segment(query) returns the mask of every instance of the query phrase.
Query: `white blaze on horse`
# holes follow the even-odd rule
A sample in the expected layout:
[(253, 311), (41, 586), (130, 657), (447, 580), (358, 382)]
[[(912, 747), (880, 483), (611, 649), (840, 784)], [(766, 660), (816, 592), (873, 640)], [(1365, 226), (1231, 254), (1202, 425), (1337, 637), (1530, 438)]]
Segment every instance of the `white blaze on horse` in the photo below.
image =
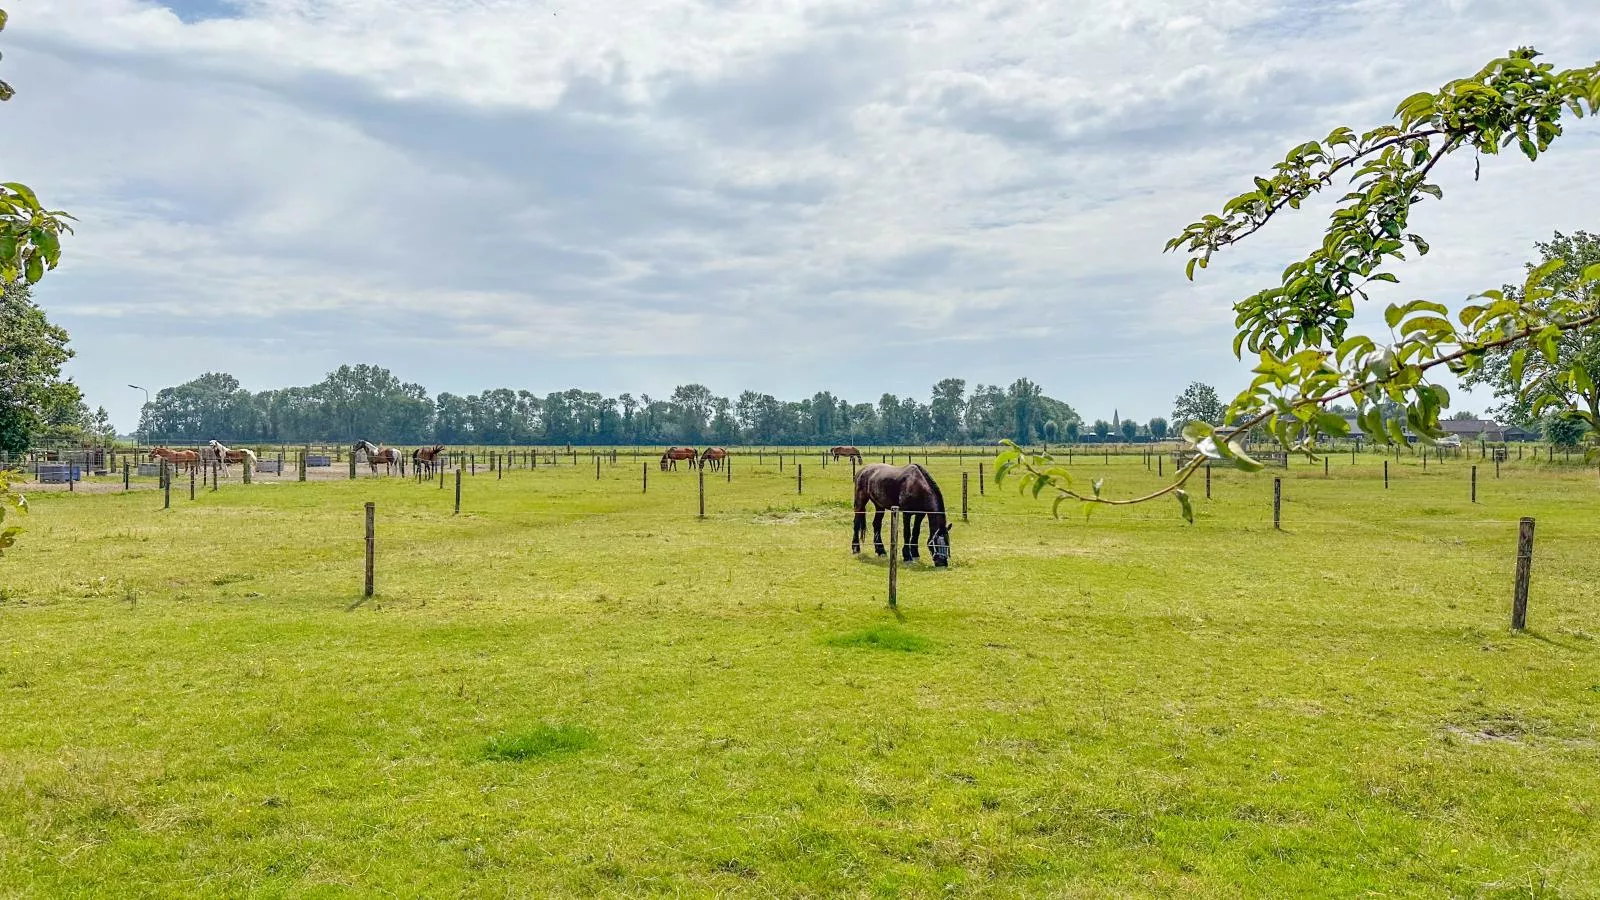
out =
[(250, 449), (229, 449), (215, 440), (210, 440), (207, 446), (200, 448), (199, 453), (201, 465), (208, 467), (214, 465), (218, 466), (224, 477), (231, 478), (229, 467), (231, 463), (248, 463), (253, 470), (257, 464), (257, 456)]
[(352, 453), (361, 452), (365, 454), (373, 475), (377, 472), (379, 464), (386, 465), (390, 474), (394, 473), (402, 458), (400, 452), (393, 448), (381, 448), (366, 440), (357, 440), (352, 448)]

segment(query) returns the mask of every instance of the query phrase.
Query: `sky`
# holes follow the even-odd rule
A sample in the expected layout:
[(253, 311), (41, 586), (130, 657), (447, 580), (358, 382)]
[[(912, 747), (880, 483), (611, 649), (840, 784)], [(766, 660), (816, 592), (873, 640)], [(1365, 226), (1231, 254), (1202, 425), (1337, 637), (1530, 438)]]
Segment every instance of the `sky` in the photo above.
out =
[[(1345, 124), (1360, 130), (1388, 121), (1398, 100), (1464, 75), (1516, 45), (1534, 44), (1559, 66), (1590, 65), (1600, 53), (1600, 18), (1584, 0), (733, 0), (362, 0), (9, 0), (0, 74), (20, 91), (0, 112), (0, 170), (78, 218), (63, 263), (34, 296), (74, 337), (70, 373), (124, 432), (134, 428), (143, 394), (212, 371), (232, 372), (251, 390), (314, 383), (339, 363), (377, 363), (437, 394), (509, 387), (543, 393), (570, 388), (663, 396), (693, 381), (729, 396), (748, 388), (795, 400), (824, 389), (859, 402), (886, 392), (922, 396), (942, 377), (1003, 384), (1027, 376), (1088, 418), (1165, 416), (1184, 385), (1200, 379), (1229, 397), (1248, 382), (1248, 366), (1232, 357), (1232, 303), (1267, 285), (1319, 237), (1324, 210), (1309, 207), (1220, 258), (1192, 284), (1164, 240), (1246, 188), (1291, 146)], [(1519, 277), (1535, 243), (1555, 231), (1600, 230), (1600, 129), (1582, 121), (1536, 164), (1510, 155), (1485, 160), (1476, 183), (1470, 156), (1439, 167), (1447, 196), (1412, 215), (1435, 252), (1406, 264), (1362, 318), (1374, 322), (1385, 302), (1426, 296), (1452, 303)], [(1457, 407), (1482, 411), (1486, 398), (1458, 395)]]

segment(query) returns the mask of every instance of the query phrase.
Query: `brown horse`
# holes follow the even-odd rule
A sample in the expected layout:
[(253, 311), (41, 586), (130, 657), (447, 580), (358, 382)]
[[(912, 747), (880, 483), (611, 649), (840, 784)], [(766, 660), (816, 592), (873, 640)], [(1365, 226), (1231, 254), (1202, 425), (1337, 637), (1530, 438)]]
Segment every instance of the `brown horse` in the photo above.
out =
[(435, 445), (431, 447), (420, 447), (413, 451), (412, 457), (415, 470), (426, 477), (431, 478), (439, 459), (443, 456), (446, 448), (442, 445)]
[(687, 461), (693, 466), (697, 459), (697, 451), (691, 447), (670, 447), (663, 454), (661, 458), (661, 470), (676, 469), (678, 461)]
[(352, 448), (352, 453), (365, 452), (372, 472), (375, 475), (380, 464), (385, 465), (389, 473), (393, 474), (400, 464), (402, 458), (400, 452), (393, 448), (380, 448), (365, 440), (358, 440)]
[(700, 465), (703, 469), (709, 466), (714, 472), (722, 469), (729, 454), (725, 448), (717, 447), (711, 447), (703, 451), (700, 455)]
[(886, 555), (881, 528), (885, 512), (898, 506), (904, 517), (904, 542), (902, 548), (902, 560), (909, 562), (920, 557), (918, 545), (923, 518), (927, 517), (929, 528), (928, 545), (935, 567), (948, 566), (950, 553), (949, 536), (951, 525), (947, 518), (941, 491), (926, 469), (916, 463), (898, 467), (880, 463), (865, 466), (856, 474), (851, 552), (859, 554), (861, 539), (866, 529), (866, 506), (869, 501), (876, 507), (873, 523), (874, 548), (879, 556)]
[(196, 451), (188, 450), (174, 450), (164, 447), (158, 447), (151, 450), (149, 460), (164, 460), (173, 465), (179, 472), (186, 468), (193, 469), (198, 465), (199, 455)]
[(862, 456), (861, 451), (856, 446), (835, 446), (830, 449), (830, 453), (835, 461), (844, 458), (849, 458), (859, 463)]

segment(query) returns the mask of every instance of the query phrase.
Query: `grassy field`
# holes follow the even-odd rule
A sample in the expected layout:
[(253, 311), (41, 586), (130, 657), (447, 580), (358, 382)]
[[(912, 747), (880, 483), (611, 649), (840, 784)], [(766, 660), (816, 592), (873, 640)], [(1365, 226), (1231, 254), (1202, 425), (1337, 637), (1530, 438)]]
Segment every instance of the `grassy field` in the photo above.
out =
[[(791, 471), (738, 459), (731, 482), (707, 473), (707, 519), (697, 521), (695, 475), (652, 471), (645, 495), (638, 464), (567, 466), (467, 477), (462, 515), (451, 515), (451, 490), (394, 479), (234, 482), (163, 511), (155, 492), (38, 495), (21, 544), (0, 563), (0, 896), (498, 896), (643, 894), (1101, 896), (1600, 896), (1600, 559), (1594, 545), (1600, 498), (1594, 470), (1480, 465), (1480, 503), (1469, 503), (1468, 461), (1395, 464), (1391, 489), (1372, 455), (1284, 472), (1284, 531), (1271, 529), (1272, 475), (1219, 474), (1192, 527), (1173, 503), (1053, 521), (1044, 505), (992, 487), (980, 498), (972, 457), (971, 522), (955, 526), (952, 569), (904, 568), (898, 617), (885, 608), (886, 564), (848, 553), (848, 467), (806, 464), (803, 496)], [(1539, 518), (1529, 631), (1507, 629), (1517, 517)], [(1075, 466), (1119, 493), (1156, 484), (1137, 456)], [(362, 503), (378, 508), (377, 596), (362, 603)], [(960, 464), (937, 458), (931, 467), (959, 509)]]

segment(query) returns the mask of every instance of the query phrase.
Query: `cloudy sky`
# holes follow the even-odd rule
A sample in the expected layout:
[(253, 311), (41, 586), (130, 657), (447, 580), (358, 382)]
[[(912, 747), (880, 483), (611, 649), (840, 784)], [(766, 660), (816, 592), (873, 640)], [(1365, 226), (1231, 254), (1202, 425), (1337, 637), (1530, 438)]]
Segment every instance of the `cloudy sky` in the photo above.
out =
[[(1386, 121), (1399, 98), (1465, 74), (1517, 44), (1535, 44), (1559, 65), (1586, 65), (1600, 56), (1600, 21), (1590, 0), (591, 0), (87, 0), (10, 0), (2, 68), (20, 95), (0, 111), (0, 168), (81, 220), (66, 261), (36, 295), (75, 336), (74, 376), (128, 430), (143, 397), (124, 385), (168, 386), (212, 369), (232, 372), (254, 389), (313, 382), (339, 362), (380, 363), (436, 392), (498, 387), (663, 394), (693, 380), (730, 395), (748, 387), (792, 398), (825, 388), (864, 401), (886, 391), (923, 395), (940, 376), (999, 383), (1027, 375), (1089, 417), (1163, 414), (1188, 380), (1207, 380), (1231, 395), (1246, 369), (1230, 356), (1230, 303), (1263, 285), (1318, 233), (1315, 213), (1282, 223), (1190, 284), (1163, 240), (1242, 189), (1292, 145), (1346, 123), (1359, 129)], [(1392, 298), (1454, 299), (1516, 277), (1534, 242), (1555, 230), (1600, 229), (1600, 129), (1583, 122), (1538, 165), (1509, 157), (1487, 161), (1476, 185), (1466, 158), (1443, 173), (1447, 197), (1413, 218), (1436, 252), (1406, 268)]]

